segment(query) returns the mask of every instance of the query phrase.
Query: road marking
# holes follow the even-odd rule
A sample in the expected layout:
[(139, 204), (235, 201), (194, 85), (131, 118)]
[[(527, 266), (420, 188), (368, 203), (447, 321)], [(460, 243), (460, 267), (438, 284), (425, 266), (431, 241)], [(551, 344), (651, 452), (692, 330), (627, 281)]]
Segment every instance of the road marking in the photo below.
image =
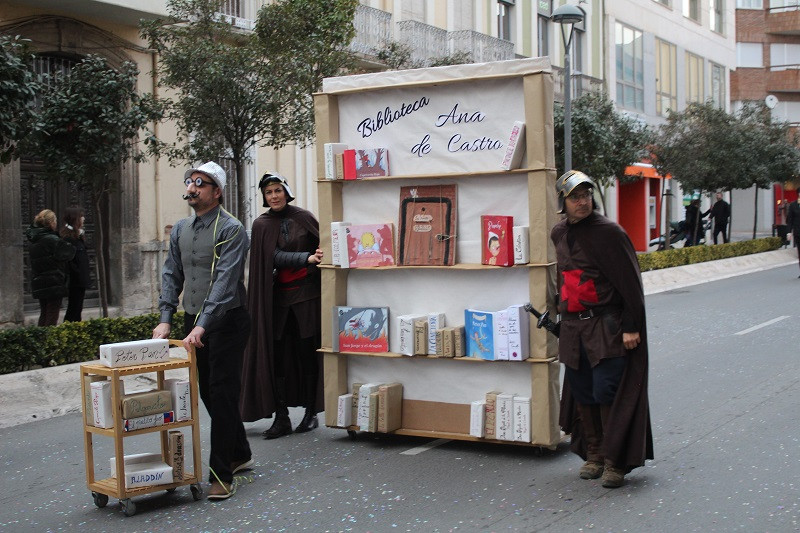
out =
[(781, 316), (776, 318), (741, 331), (735, 333), (735, 335), (743, 335), (754, 331), (773, 324), (791, 317), (789, 316)]
[(402, 455), (416, 455), (423, 452), (431, 449), (438, 446), (442, 445), (451, 441), (451, 439), (437, 439), (421, 446), (419, 446), (399, 453)]

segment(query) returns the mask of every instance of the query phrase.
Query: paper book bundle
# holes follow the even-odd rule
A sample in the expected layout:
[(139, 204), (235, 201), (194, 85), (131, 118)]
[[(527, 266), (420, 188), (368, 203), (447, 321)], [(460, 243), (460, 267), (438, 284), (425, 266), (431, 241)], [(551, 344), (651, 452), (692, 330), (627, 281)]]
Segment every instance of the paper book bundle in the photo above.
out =
[[(172, 378), (165, 381), (166, 390), (152, 390), (128, 395), (124, 394), (123, 382), (120, 382), (122, 396), (121, 405), (124, 431), (132, 431), (162, 425), (176, 421), (189, 420), (191, 416), (189, 385), (188, 380)], [(113, 411), (111, 391), (111, 380), (97, 379), (97, 376), (86, 376), (89, 393), (87, 413), (91, 413), (91, 425), (108, 429), (113, 427)]]
[(361, 307), (333, 306), (333, 350), (341, 352), (357, 352), (380, 353), (389, 351), (389, 307)]
[(531, 409), (530, 398), (496, 391), (492, 391), (485, 394), (485, 399), (471, 402), (470, 411), (470, 435), (481, 438), (522, 442), (531, 442), (531, 431), (530, 427)]
[(353, 383), (352, 392), (338, 397), (337, 414), (337, 426), (342, 427), (356, 426), (362, 431), (388, 433), (401, 428), (403, 388), (402, 383)]
[(143, 340), (117, 343), (100, 345), (99, 352), (100, 362), (108, 367), (121, 367), (155, 363), (165, 361), (169, 359), (169, 344), (167, 339), (147, 339)]
[(410, 356), (417, 355), (422, 355), (438, 357), (461, 357), (465, 355), (464, 326), (446, 327), (444, 313), (430, 313), (426, 315), (411, 314), (398, 316), (394, 319), (398, 322), (399, 340), (399, 353)]
[[(156, 485), (169, 484), (178, 480), (173, 477), (173, 467), (163, 461), (160, 453), (142, 453), (138, 454), (125, 455), (123, 460), (124, 464), (125, 484), (125, 488), (132, 488)], [(116, 478), (116, 457), (110, 457), (111, 477)]]
[(510, 170), (519, 168), (525, 151), (525, 122), (515, 121), (511, 129), (501, 165), (502, 170)]
[(389, 151), (385, 148), (349, 148), (345, 143), (325, 143), (323, 147), (325, 171), (325, 178), (329, 180), (352, 180), (370, 177), (378, 177), (389, 176)]
[(332, 264), (344, 268), (360, 268), (382, 266), (390, 266), (395, 264), (394, 247), (394, 228), (393, 223), (357, 225), (341, 222), (331, 222)]
[(497, 311), (486, 311), (471, 309), (465, 309), (465, 321), (466, 355), (470, 357), (476, 357), (488, 360), (498, 360), (521, 361), (530, 357), (530, 320), (524, 306), (520, 304), (511, 306), (505, 309)]

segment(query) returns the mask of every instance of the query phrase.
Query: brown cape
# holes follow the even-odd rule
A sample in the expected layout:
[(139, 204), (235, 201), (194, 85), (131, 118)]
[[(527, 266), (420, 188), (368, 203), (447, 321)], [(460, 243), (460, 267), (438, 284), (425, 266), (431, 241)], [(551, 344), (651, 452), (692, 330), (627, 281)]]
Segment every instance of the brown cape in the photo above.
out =
[[(633, 247), (628, 237), (619, 225), (596, 212), (579, 222), (571, 225), (564, 220), (555, 225), (550, 236), (555, 244), (569, 232), (574, 232), (575, 241), (593, 260), (598, 271), (609, 280), (621, 298), (623, 310), (623, 322), (636, 324), (641, 337), (640, 345), (633, 350), (625, 350), (628, 361), (619, 386), (604, 433), (602, 454), (614, 464), (627, 470), (644, 465), (645, 459), (653, 459), (653, 443), (648, 400), (648, 350), (644, 295), (638, 261)], [(585, 460), (587, 451), (575, 402), (566, 379), (562, 389), (559, 424), (564, 432), (571, 435), (571, 450)]]
[[(251, 334), (244, 355), (241, 385), (240, 410), (243, 421), (253, 421), (271, 417), (276, 408), (274, 395), (273, 282), (273, 254), (277, 245), (281, 219), (287, 217), (318, 238), (319, 234), (318, 223), (311, 212), (288, 204), (279, 214), (268, 211), (257, 218), (252, 225), (248, 288), (248, 309), (251, 319)], [(286, 401), (288, 406), (296, 406), (302, 403), (301, 391), (302, 387), (299, 365), (286, 367)], [(323, 369), (320, 363), (317, 393), (317, 412), (323, 410)], [(305, 317), (297, 316), (299, 322)], [(299, 363), (295, 360), (287, 363)]]

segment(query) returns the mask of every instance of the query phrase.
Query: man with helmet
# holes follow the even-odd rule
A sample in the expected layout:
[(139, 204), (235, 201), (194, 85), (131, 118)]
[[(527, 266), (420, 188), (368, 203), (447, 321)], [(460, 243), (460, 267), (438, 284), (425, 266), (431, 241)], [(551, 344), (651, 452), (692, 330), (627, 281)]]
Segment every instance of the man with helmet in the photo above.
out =
[(643, 288), (637, 258), (630, 239), (621, 227), (596, 211), (593, 181), (582, 172), (571, 170), (556, 180), (559, 211), (567, 216), (555, 225), (551, 233), (557, 256), (560, 318), (559, 359), (566, 367), (561, 400), (560, 426), (571, 435), (571, 450), (586, 460), (578, 475), (584, 479), (602, 478), (603, 487), (616, 488), (623, 484), (625, 474), (654, 457), (647, 391), (648, 371), (648, 355)]
[(201, 166), (187, 170), (184, 177), (187, 192), (183, 197), (194, 211), (194, 215), (178, 221), (171, 230), (169, 251), (162, 272), (162, 288), (159, 300), (160, 323), (153, 331), (153, 338), (168, 338), (171, 328), (171, 319), (177, 309), (179, 298), (183, 293), (185, 347), (195, 346), (200, 395), (211, 418), (210, 489), (208, 495), (209, 500), (227, 499), (235, 492), (234, 474), (253, 465), (250, 448), (238, 409), (242, 356), (250, 331), (250, 321), (245, 305), (244, 268), (249, 242), (241, 223), (221, 206), (227, 174), (217, 163), (209, 161)]
[(272, 439), (291, 434), (293, 430), (288, 413), (288, 406), (305, 406), (305, 416), (293, 432), (306, 432), (318, 427), (317, 413), (323, 410), (322, 375), (317, 350), (321, 343), (321, 284), (318, 266), (323, 254), (319, 246), (319, 225), (313, 214), (306, 210), (289, 204), (295, 198), (286, 179), (274, 172), (264, 174), (259, 184), (264, 206), (270, 208), (253, 222), (249, 278), (249, 308), (252, 318), (253, 334), (246, 350), (242, 379), (243, 391), (240, 408), (244, 421), (252, 421), (275, 416), (272, 426), (262, 434), (265, 438)]

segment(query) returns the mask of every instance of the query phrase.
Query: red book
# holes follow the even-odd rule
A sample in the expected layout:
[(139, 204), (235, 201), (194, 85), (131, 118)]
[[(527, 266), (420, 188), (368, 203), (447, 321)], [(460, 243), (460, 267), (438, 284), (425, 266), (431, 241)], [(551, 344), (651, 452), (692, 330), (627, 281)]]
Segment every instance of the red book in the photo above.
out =
[(343, 153), (343, 178), (346, 180), (354, 180), (357, 178), (356, 171), (356, 150), (352, 149), (346, 149)]
[(481, 222), (482, 248), (482, 264), (501, 266), (510, 266), (514, 264), (513, 231), (513, 216), (491, 215), (481, 215)]

